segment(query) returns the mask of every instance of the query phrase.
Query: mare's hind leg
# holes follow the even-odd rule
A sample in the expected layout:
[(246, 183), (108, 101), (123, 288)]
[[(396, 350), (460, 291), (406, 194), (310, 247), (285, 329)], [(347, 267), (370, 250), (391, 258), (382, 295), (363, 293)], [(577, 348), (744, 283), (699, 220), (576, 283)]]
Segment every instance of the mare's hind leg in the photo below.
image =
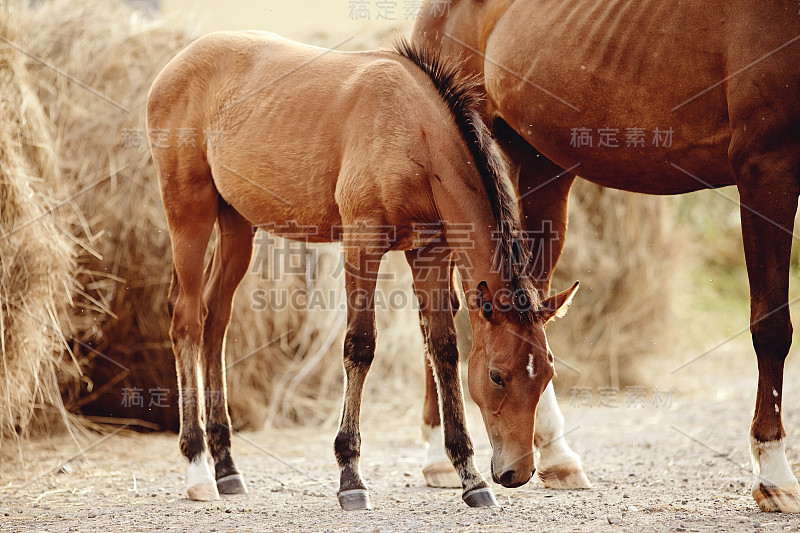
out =
[(170, 332), (177, 370), (180, 419), (179, 441), (181, 452), (189, 462), (187, 473), (189, 500), (210, 500), (219, 499), (217, 488), (209, 469), (205, 452), (205, 441), (197, 402), (202, 395), (198, 373), (200, 350), (206, 311), (202, 295), (204, 256), (217, 214), (217, 193), (207, 169), (185, 169), (176, 164), (174, 173), (161, 167), (162, 194), (172, 242), (174, 274), (170, 294), (172, 317)]
[(253, 234), (251, 224), (220, 198), (218, 221), (218, 235), (213, 256), (207, 272), (204, 293), (204, 300), (208, 313), (205, 323), (202, 358), (205, 369), (206, 406), (206, 431), (209, 448), (215, 465), (216, 484), (219, 492), (225, 494), (238, 494), (247, 492), (241, 475), (235, 466), (231, 454), (231, 428), (227, 400), (225, 358), (225, 338), (235, 291), (247, 270), (251, 256)]
[(345, 288), (348, 300), (347, 325), (343, 354), (343, 360), (346, 380), (343, 411), (339, 430), (334, 443), (335, 454), (340, 471), (340, 485), (338, 496), (341, 507), (345, 510), (362, 510), (371, 509), (370, 498), (360, 471), (360, 413), (364, 383), (373, 359), (377, 337), (374, 310), (374, 294), (377, 278), (377, 270), (384, 250), (367, 250), (350, 245), (345, 239)]
[(790, 348), (792, 331), (788, 301), (790, 255), (797, 204), (800, 163), (795, 159), (786, 159), (769, 154), (747, 156), (738, 169), (738, 186), (741, 197), (742, 229), (751, 296), (751, 333), (758, 361), (759, 376), (755, 411), (751, 429), (751, 451), (755, 478), (752, 488), (752, 494), (762, 511), (800, 512), (800, 487), (787, 461), (785, 453), (785, 434), (781, 416), (784, 361)]
[(414, 276), (414, 287), (420, 306), (421, 325), (441, 399), (441, 413), (444, 424), (444, 444), (446, 453), (459, 476), (463, 490), (462, 498), (471, 507), (497, 506), (493, 493), (475, 466), (473, 443), (467, 429), (463, 395), (459, 367), (459, 356), (450, 295), (450, 273), (451, 259), (449, 251), (442, 249), (441, 244), (430, 249), (415, 250), (405, 253)]
[[(446, 453), (444, 445), (444, 438), (439, 409), (439, 399), (427, 344), (427, 341), (424, 346), (425, 388), (425, 395), (423, 407), (423, 417), (422, 434), (428, 448), (426, 458), (423, 464), (423, 475), (428, 486), (439, 488), (461, 488), (461, 480), (452, 463)], [(454, 268), (451, 264), (451, 278), (450, 298), (454, 317), (460, 306), (455, 286)]]

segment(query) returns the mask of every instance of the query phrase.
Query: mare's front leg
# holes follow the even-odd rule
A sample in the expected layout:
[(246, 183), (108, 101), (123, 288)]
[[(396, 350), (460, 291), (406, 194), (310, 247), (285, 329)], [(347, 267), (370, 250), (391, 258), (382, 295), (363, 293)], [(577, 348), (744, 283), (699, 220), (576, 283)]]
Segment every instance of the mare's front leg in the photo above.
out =
[[(749, 157), (739, 171), (743, 238), (751, 293), (751, 333), (757, 357), (759, 374), (755, 411), (751, 429), (751, 452), (755, 478), (752, 487), (752, 494), (762, 511), (800, 512), (800, 487), (788, 463), (785, 452), (785, 433), (782, 423), (782, 390), (784, 362), (790, 348), (792, 333), (788, 297), (790, 256), (798, 193), (797, 176), (798, 162), (788, 166), (786, 161), (767, 155)], [(793, 167), (795, 176), (789, 172)]]
[[(799, 87), (795, 58), (784, 53), (772, 56), (766, 61), (730, 80), (726, 86), (732, 140), (728, 152), (739, 193), (743, 241), (750, 288), (750, 328), (758, 365), (758, 383), (755, 410), (750, 432), (754, 480), (751, 493), (762, 511), (800, 512), (800, 488), (785, 455), (785, 433), (782, 422), (782, 391), (784, 363), (792, 342), (792, 331), (788, 297), (791, 249), (800, 184), (800, 138), (798, 134), (800, 110), (796, 100)], [(745, 47), (730, 48), (728, 60), (737, 65), (749, 60)], [(753, 29), (760, 39), (762, 32)]]
[[(513, 162), (513, 168), (518, 174), (518, 188), (521, 200), (522, 219), (529, 237), (532, 252), (530, 269), (542, 298), (550, 296), (550, 285), (553, 273), (565, 244), (568, 213), (568, 196), (576, 175), (564, 170), (539, 153), (515, 133), (508, 132), (506, 126), (497, 133), (510, 141), (501, 144)], [(534, 443), (536, 447), (535, 463), (537, 474), (546, 487), (556, 489), (569, 489), (590, 488), (591, 484), (583, 469), (580, 456), (570, 448), (564, 435), (565, 424), (551, 382), (545, 390), (538, 404), (535, 417)]]
[(372, 508), (368, 492), (360, 471), (360, 413), (364, 383), (374, 357), (377, 336), (374, 312), (374, 293), (382, 251), (368, 251), (360, 248), (348, 247), (345, 240), (345, 286), (348, 302), (346, 335), (344, 345), (343, 358), (346, 382), (342, 416), (339, 430), (334, 443), (335, 454), (340, 471), (340, 485), (338, 496), (341, 507), (345, 510), (364, 510)]
[(591, 484), (583, 470), (580, 456), (571, 449), (565, 439), (565, 421), (557, 403), (552, 380), (546, 388), (541, 397), (536, 410), (535, 421), (534, 442), (536, 449), (535, 459), (536, 473), (546, 487), (554, 489), (572, 489), (591, 488)]
[(446, 454), (459, 476), (463, 490), (462, 498), (471, 507), (498, 506), (493, 493), (475, 465), (473, 444), (467, 428), (459, 365), (459, 356), (450, 295), (450, 253), (440, 245), (435, 245), (430, 249), (415, 250), (406, 253), (414, 278), (414, 288), (419, 302), (422, 331), (427, 345), (427, 350), (436, 380), (441, 400), (441, 416), (444, 423), (444, 445)]

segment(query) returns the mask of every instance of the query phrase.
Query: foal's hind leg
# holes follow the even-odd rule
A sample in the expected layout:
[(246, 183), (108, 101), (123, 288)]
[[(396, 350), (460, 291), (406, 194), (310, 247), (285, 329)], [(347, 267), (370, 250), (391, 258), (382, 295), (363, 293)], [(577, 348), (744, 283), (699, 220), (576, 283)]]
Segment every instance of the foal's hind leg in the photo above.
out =
[(739, 168), (738, 185), (741, 197), (741, 212), (743, 236), (751, 296), (751, 333), (758, 360), (759, 376), (755, 411), (751, 429), (751, 451), (755, 478), (752, 488), (752, 494), (762, 511), (800, 512), (800, 488), (785, 456), (785, 434), (781, 416), (784, 361), (790, 348), (792, 333), (788, 297), (790, 256), (798, 194), (797, 178), (800, 165), (796, 159), (789, 163), (784, 159), (768, 155), (754, 155), (747, 158)]
[[(220, 498), (208, 465), (205, 452), (204, 432), (200, 423), (198, 400), (202, 395), (198, 373), (200, 350), (206, 311), (202, 295), (204, 256), (217, 213), (217, 194), (207, 170), (197, 169), (193, 172), (176, 166), (171, 169), (160, 168), (162, 180), (162, 194), (172, 242), (174, 274), (170, 297), (172, 304), (172, 321), (170, 331), (177, 370), (180, 418), (180, 450), (189, 462), (187, 474), (188, 482), (187, 496), (193, 500), (211, 500)], [(171, 183), (182, 179), (187, 183)]]
[(231, 456), (231, 429), (227, 398), (225, 358), (225, 339), (234, 293), (247, 270), (252, 252), (252, 225), (220, 198), (218, 221), (218, 236), (213, 256), (207, 272), (204, 293), (204, 301), (208, 311), (204, 330), (202, 359), (205, 370), (206, 404), (206, 432), (210, 451), (215, 464), (216, 485), (220, 493), (229, 494), (246, 493), (246, 488), (241, 475), (235, 466)]
[(441, 251), (415, 250), (406, 254), (414, 276), (414, 286), (420, 306), (420, 315), (422, 328), (441, 399), (441, 412), (444, 423), (444, 439), (445, 451), (460, 478), (463, 491), (462, 497), (467, 504), (473, 507), (498, 506), (493, 493), (475, 466), (473, 443), (467, 429), (459, 366), (459, 355), (450, 297), (450, 253)]

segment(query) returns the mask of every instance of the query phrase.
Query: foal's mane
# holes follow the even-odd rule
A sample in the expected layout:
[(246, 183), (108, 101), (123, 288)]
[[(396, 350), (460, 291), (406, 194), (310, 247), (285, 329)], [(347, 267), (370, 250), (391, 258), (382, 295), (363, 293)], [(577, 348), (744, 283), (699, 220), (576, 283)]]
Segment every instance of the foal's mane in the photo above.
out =
[(526, 270), (530, 253), (524, 241), (520, 222), (517, 202), (504, 181), (507, 171), (505, 163), (488, 129), (481, 118), (478, 109), (482, 99), (479, 89), (482, 84), (480, 77), (467, 76), (462, 73), (463, 62), (443, 59), (439, 51), (426, 45), (416, 45), (401, 37), (395, 42), (395, 49), (400, 55), (409, 59), (428, 75), (440, 96), (449, 109), (482, 179), (496, 224), (496, 234), (498, 238), (498, 254), (495, 259), (500, 263), (501, 274), (510, 282), (515, 295), (514, 304), (523, 322), (532, 322), (541, 305), (538, 295)]

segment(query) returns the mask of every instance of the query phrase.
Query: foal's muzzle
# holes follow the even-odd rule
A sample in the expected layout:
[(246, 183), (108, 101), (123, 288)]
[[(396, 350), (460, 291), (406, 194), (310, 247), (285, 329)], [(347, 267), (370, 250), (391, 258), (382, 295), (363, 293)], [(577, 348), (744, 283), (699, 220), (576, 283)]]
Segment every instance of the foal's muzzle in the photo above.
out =
[(518, 471), (513, 468), (498, 472), (494, 465), (494, 461), (492, 461), (491, 470), (492, 478), (494, 482), (508, 488), (517, 488), (527, 483), (532, 477), (535, 472), (535, 467), (531, 472)]

